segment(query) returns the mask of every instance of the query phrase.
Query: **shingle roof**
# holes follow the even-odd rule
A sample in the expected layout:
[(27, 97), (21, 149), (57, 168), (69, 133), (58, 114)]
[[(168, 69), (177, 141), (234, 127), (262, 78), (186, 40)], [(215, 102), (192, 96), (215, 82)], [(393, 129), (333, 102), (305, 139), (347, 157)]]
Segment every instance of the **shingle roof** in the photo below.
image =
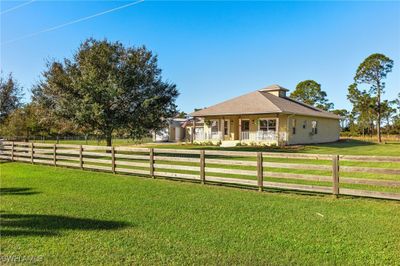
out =
[(334, 114), (314, 107), (294, 100), (287, 97), (279, 97), (270, 93), (270, 91), (283, 90), (287, 90), (277, 85), (272, 85), (272, 86), (243, 95), (223, 102), (198, 111), (191, 113), (191, 116), (199, 117), (212, 116), (227, 115), (264, 114), (279, 113), (294, 114), (339, 119), (340, 117)]

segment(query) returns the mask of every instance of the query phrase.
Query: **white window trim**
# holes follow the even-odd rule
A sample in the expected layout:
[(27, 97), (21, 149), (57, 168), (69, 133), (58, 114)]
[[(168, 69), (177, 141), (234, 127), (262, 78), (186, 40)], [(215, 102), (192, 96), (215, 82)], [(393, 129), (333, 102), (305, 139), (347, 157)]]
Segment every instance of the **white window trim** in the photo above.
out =
[(215, 122), (217, 123), (217, 132), (221, 131), (220, 130), (220, 123), (219, 119), (210, 119), (210, 123), (211, 121), (209, 129), (210, 133), (212, 132), (212, 123)]
[[(297, 122), (296, 118), (292, 118), (292, 120), (291, 131), (292, 135), (296, 135), (297, 131)], [(294, 130), (294, 134), (293, 132)]]
[[(318, 133), (318, 120), (312, 120), (311, 123), (311, 132), (315, 135), (319, 134)], [(315, 128), (314, 125), (313, 126), (314, 123), (312, 122), (315, 122)]]
[[(277, 128), (278, 124), (277, 122), (278, 118), (261, 118), (257, 119), (260, 121), (261, 120), (275, 120), (275, 132), (277, 132)], [(258, 131), (261, 131), (260, 127), (261, 123), (259, 121), (258, 123)], [(269, 132), (269, 127), (268, 130)], [(267, 124), (268, 126), (268, 123)]]

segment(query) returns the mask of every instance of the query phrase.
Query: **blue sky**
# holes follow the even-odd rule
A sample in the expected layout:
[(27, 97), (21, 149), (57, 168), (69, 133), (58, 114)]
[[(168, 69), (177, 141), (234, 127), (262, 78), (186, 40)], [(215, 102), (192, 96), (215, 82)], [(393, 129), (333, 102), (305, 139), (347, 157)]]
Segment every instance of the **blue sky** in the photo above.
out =
[[(293, 91), (298, 82), (307, 79), (313, 79), (320, 83), (337, 108), (350, 108), (346, 95), (348, 86), (352, 81), (357, 66), (369, 55), (376, 52), (383, 53), (393, 59), (395, 63), (393, 72), (388, 75), (385, 98), (394, 98), (400, 90), (400, 2), (280, 2), (226, 2), (146, 1), (139, 4), (50, 32), (10, 43), (1, 45), (1, 68), (4, 73), (12, 72), (25, 89), (25, 100), (29, 99), (31, 85), (38, 81), (48, 59), (59, 59), (71, 56), (81, 42), (87, 37), (104, 38), (121, 41), (126, 45), (144, 45), (158, 54), (164, 78), (177, 84), (181, 94), (177, 101), (179, 109), (189, 112), (198, 107), (203, 107), (273, 84), (279, 84)], [(54, 26), (126, 4), (133, 1), (37, 1), (1, 15), (1, 43)], [(1, 1), (1, 11), (6, 10), (28, 1)]]

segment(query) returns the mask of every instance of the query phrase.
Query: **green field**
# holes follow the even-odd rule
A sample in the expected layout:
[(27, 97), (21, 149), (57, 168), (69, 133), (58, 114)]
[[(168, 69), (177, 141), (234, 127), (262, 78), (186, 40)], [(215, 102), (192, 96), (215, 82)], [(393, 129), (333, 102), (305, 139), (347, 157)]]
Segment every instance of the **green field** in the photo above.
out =
[[(362, 155), (373, 156), (400, 156), (400, 144), (379, 144), (352, 140), (350, 141), (342, 141), (335, 143), (301, 146), (292, 146), (280, 148), (264, 147), (243, 147), (223, 148), (214, 146), (184, 145), (169, 144), (157, 145), (147, 145), (146, 147), (168, 148), (179, 149), (195, 149), (218, 150), (249, 151), (282, 152), (318, 154)], [(367, 179), (400, 181), (400, 176), (395, 174), (383, 174), (364, 172), (344, 172), (342, 169), (340, 177)], [(354, 166), (393, 169), (400, 169), (400, 162), (374, 162), (352, 161), (340, 160), (340, 166)], [(266, 156), (263, 162), (293, 163), (302, 164), (325, 165), (332, 165), (331, 160), (295, 159), (277, 158), (273, 158)], [(393, 192), (400, 193), (400, 186), (384, 186), (352, 184), (342, 183), (339, 185), (343, 188), (359, 189), (363, 190)], [(273, 168), (265, 168), (265, 170), (278, 173), (306, 174), (328, 176), (332, 175), (331, 171), (291, 169), (271, 167)], [(332, 182), (312, 181), (298, 180), (283, 178), (264, 176), (264, 180), (279, 182), (323, 186), (332, 186)], [(257, 180), (256, 176), (250, 176), (221, 173), (213, 173), (210, 175), (214, 176)], [(199, 164), (193, 163), (177, 162), (172, 160), (170, 161), (156, 161), (160, 165), (167, 164), (194, 166), (198, 166)], [(218, 158), (223, 159), (250, 160), (255, 161), (256, 157), (236, 157), (218, 156)], [(256, 167), (248, 166), (229, 166), (230, 169), (251, 170), (256, 171)], [(172, 170), (175, 172), (199, 175), (199, 172), (180, 170)], [(207, 166), (215, 168), (227, 168), (227, 166), (215, 164), (207, 163)], [(161, 169), (166, 172), (171, 171), (167, 169)]]
[(47, 265), (66, 264), (230, 264), (275, 265), (300, 264), (313, 265), (330, 264), (364, 265), (368, 264), (389, 265), (400, 264), (400, 202), (346, 197), (337, 200), (330, 196), (277, 193), (270, 192), (260, 193), (254, 191), (170, 181), (52, 167), (17, 163), (2, 163), (1, 168), (1, 247), (2, 261), (17, 256), (29, 259), (36, 259)]
[(187, 144), (150, 144), (144, 145), (148, 147), (183, 149), (204, 149), (242, 151), (254, 151), (277, 152), (305, 153), (322, 154), (358, 155), (385, 156), (400, 156), (400, 143), (379, 144), (374, 142), (368, 142), (356, 140), (340, 140), (340, 141), (332, 143), (309, 145), (299, 145), (283, 147), (263, 147), (241, 146), (227, 148), (223, 148), (218, 146), (207, 146)]
[[(306, 153), (327, 154), (358, 155), (375, 155), (396, 156), (400, 156), (400, 143), (379, 144), (375, 142), (371, 142), (356, 140), (348, 140), (344, 139), (340, 141), (333, 143), (309, 145), (301, 145), (282, 147), (261, 147), (241, 146), (229, 148), (222, 148), (218, 146), (209, 146), (185, 144), (186, 143), (178, 144), (171, 143), (153, 144), (140, 144), (141, 147), (174, 148), (175, 149), (216, 149), (227, 150), (250, 151), (266, 151)], [(138, 145), (137, 141), (126, 139), (116, 139), (113, 143), (114, 146), (136, 146)], [(79, 144), (83, 145), (87, 143), (83, 140), (61, 140), (60, 143), (65, 144)], [(105, 145), (104, 141), (98, 142), (94, 140), (89, 140), (87, 144), (90, 145)], [(49, 140), (44, 143), (55, 143), (55, 141)], [(152, 140), (148, 139), (139, 142), (149, 142)], [(38, 143), (43, 141), (34, 141)]]

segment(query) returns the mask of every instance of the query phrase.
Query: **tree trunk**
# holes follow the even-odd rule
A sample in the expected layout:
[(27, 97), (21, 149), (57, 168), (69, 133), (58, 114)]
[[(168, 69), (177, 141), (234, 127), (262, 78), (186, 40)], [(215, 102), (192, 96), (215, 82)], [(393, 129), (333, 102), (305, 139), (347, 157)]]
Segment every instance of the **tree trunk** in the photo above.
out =
[(374, 126), (373, 122), (371, 122), (370, 127), (369, 131), (370, 129), (370, 137), (372, 138), (374, 134)]
[(390, 132), (391, 128), (389, 116), (388, 115), (386, 122), (387, 122), (386, 131), (388, 139), (389, 139)]
[[(379, 143), (383, 142), (382, 141), (381, 136), (381, 116), (380, 111), (378, 111), (377, 126), (378, 144)], [(378, 104), (378, 109), (380, 109), (380, 104)]]
[(107, 134), (106, 132), (106, 146), (112, 146), (112, 132), (108, 132)]
[(382, 142), (381, 135), (381, 94), (381, 89), (380, 82), (378, 79), (377, 84), (377, 103), (378, 107), (377, 122), (377, 127), (378, 143), (380, 143)]

